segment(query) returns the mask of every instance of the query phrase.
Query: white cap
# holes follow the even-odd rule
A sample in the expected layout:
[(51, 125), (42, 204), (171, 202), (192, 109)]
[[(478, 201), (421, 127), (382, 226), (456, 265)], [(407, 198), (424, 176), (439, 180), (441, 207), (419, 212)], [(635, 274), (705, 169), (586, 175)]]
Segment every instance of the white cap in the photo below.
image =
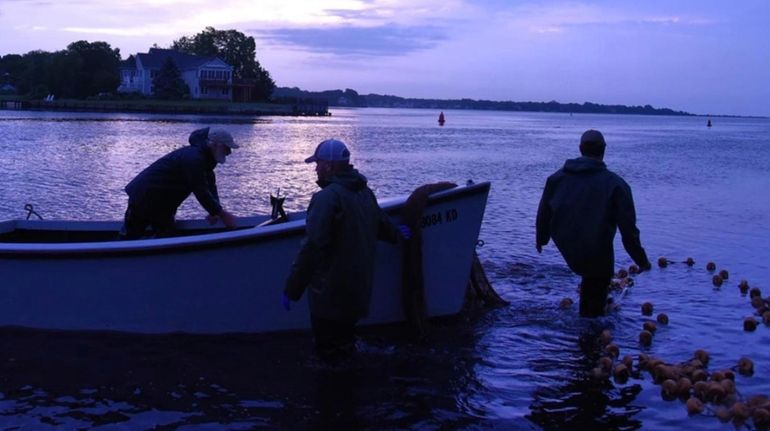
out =
[(350, 153), (349, 151), (343, 142), (335, 139), (329, 139), (321, 142), (317, 147), (313, 155), (305, 159), (306, 164), (319, 161), (342, 161), (349, 162), (350, 157)]
[(235, 143), (230, 133), (222, 129), (219, 128), (209, 129), (208, 138), (209, 140), (218, 143), (224, 144), (230, 148), (235, 149), (239, 148), (239, 145)]

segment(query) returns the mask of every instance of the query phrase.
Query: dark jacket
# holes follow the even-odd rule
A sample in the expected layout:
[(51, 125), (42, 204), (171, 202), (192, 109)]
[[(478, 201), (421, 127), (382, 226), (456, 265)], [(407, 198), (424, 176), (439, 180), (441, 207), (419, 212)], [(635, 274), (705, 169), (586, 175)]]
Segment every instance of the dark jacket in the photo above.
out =
[(333, 320), (357, 320), (368, 315), (372, 291), (376, 248), (378, 238), (394, 242), (398, 241), (398, 231), (379, 206), (373, 193), (367, 186), (367, 179), (353, 168), (348, 171), (334, 176), (328, 185), (321, 185), (323, 189), (314, 194), (308, 207), (306, 225), (306, 237), (303, 241), (301, 249), (292, 266), (284, 291), (294, 301), (299, 300), (307, 287), (311, 314), (317, 317)]
[(564, 167), (548, 177), (539, 206), (536, 221), (536, 240), (538, 245), (546, 245), (551, 237), (569, 266), (577, 274), (589, 277), (611, 277), (614, 272), (614, 255), (613, 242), (616, 231), (620, 229), (624, 247), (639, 267), (650, 265), (647, 256), (641, 245), (631, 190), (628, 184), (618, 175), (608, 170), (603, 162), (585, 157), (565, 161)]
[(135, 177), (124, 189), (129, 197), (129, 204), (134, 210), (147, 217), (161, 216), (172, 217), (183, 201), (192, 193), (207, 212), (212, 215), (220, 214), (222, 208), (219, 201), (214, 170), (217, 164), (207, 145), (208, 128), (197, 130), (190, 135), (190, 145), (173, 151), (154, 162)]

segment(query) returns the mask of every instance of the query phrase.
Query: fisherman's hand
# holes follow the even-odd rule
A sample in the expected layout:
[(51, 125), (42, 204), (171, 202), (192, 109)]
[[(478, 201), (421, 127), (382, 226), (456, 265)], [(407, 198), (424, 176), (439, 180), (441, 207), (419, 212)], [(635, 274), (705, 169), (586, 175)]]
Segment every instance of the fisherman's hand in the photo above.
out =
[(412, 234), (411, 230), (408, 226), (403, 224), (400, 224), (397, 226), (400, 232), (403, 239), (408, 240), (411, 238)]
[(290, 299), (284, 291), (281, 298), (281, 302), (283, 307), (287, 312), (290, 311), (291, 305), (291, 301)]

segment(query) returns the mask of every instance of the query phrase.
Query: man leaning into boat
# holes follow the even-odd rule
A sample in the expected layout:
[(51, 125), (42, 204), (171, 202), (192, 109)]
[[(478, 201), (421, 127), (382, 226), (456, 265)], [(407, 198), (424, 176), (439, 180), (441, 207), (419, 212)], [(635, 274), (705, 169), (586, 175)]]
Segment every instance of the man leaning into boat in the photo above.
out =
[(379, 206), (374, 194), (367, 185), (367, 179), (349, 164), (350, 153), (344, 143), (330, 138), (320, 143), (312, 156), (306, 159), (306, 163), (316, 162), (317, 183), (322, 189), (312, 196), (307, 212), (306, 233), (301, 249), (292, 265), (285, 287), (282, 302), (288, 312), (291, 301), (298, 301), (307, 288), (316, 353), (323, 359), (335, 359), (346, 356), (354, 351), (354, 328), (357, 321), (368, 314), (372, 290), (376, 245), (378, 238), (395, 244), (401, 234), (407, 238), (409, 234), (407, 227), (395, 226)]
[(224, 163), (231, 150), (239, 147), (228, 132), (222, 129), (213, 129), (205, 128), (194, 131), (189, 138), (190, 145), (175, 150), (157, 160), (135, 177), (124, 189), (129, 196), (128, 207), (120, 235), (121, 239), (138, 239), (145, 236), (147, 227), (152, 229), (152, 237), (158, 238), (170, 236), (173, 232), (176, 210), (192, 192), (201, 205), (208, 213), (208, 221), (213, 224), (220, 220), (229, 228), (236, 227), (236, 218), (222, 207), (219, 200), (214, 169), (218, 163)]

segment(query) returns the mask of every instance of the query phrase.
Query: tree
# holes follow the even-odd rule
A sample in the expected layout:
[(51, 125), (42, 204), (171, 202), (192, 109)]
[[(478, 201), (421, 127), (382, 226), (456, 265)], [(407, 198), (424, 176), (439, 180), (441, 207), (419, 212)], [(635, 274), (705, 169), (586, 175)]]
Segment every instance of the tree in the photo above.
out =
[[(50, 54), (50, 66), (47, 74), (46, 85), (46, 94), (54, 94), (58, 98), (84, 98), (92, 95), (88, 90), (90, 77), (83, 65), (83, 59), (75, 53), (64, 50)], [(36, 94), (37, 98), (42, 95)]]
[(32, 51), (22, 56), (26, 65), (19, 91), (36, 98), (50, 94), (54, 94), (60, 98), (84, 98), (96, 95), (102, 92), (113, 92), (119, 84), (118, 64), (120, 59), (118, 50), (112, 50), (105, 42), (96, 42), (92, 44), (86, 41), (79, 41), (69, 45), (67, 49), (51, 53), (42, 51)]
[(17, 54), (8, 54), (4, 56), (0, 56), (0, 84), (6, 84), (17, 85), (20, 77), (24, 70), (25, 65), (22, 56)]
[(269, 99), (275, 87), (275, 83), (267, 70), (263, 69), (256, 58), (256, 46), (254, 38), (235, 30), (217, 30), (212, 27), (206, 27), (202, 32), (190, 37), (185, 36), (173, 42), (172, 49), (196, 55), (214, 57), (218, 57), (234, 67), (233, 74), (234, 82), (251, 83), (255, 85), (255, 91), (253, 95), (255, 100), (264, 100)]
[(35, 98), (43, 97), (50, 93), (50, 84), (52, 73), (53, 54), (40, 50), (35, 50), (27, 53), (22, 56), (24, 66), (22, 71), (17, 78), (17, 89), (20, 94), (25, 94)]
[(153, 92), (156, 98), (169, 100), (185, 98), (189, 96), (189, 88), (182, 78), (179, 70), (175, 62), (171, 57), (167, 57), (158, 73), (153, 79)]
[(99, 41), (91, 43), (81, 40), (67, 45), (66, 54), (72, 58), (65, 63), (75, 68), (73, 80), (69, 83), (72, 87), (72, 97), (83, 98), (106, 92), (114, 92), (120, 84), (119, 67), (121, 58), (119, 49), (112, 49), (108, 43)]
[(114, 92), (120, 83), (119, 69), (120, 53), (118, 49), (113, 49), (105, 42), (76, 41), (68, 45), (66, 49), (52, 53), (40, 50), (31, 51), (23, 55), (8, 54), (0, 59), (0, 79), (15, 85), (19, 94), (24, 94), (34, 98), (38, 98), (53, 94), (60, 98), (84, 98), (106, 92)]

